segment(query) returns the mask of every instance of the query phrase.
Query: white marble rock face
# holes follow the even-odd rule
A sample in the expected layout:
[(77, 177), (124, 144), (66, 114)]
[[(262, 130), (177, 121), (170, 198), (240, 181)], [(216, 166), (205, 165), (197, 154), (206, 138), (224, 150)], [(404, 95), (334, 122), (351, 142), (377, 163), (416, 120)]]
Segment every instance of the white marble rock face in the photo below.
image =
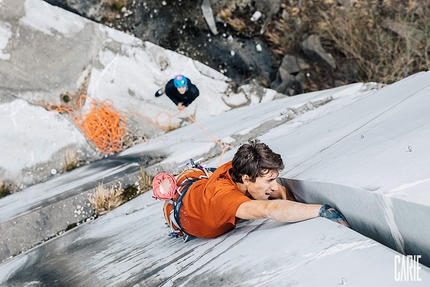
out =
[[(303, 286), (428, 286), (430, 279), (429, 224), (430, 205), (429, 186), (429, 99), (430, 72), (422, 72), (381, 89), (377, 83), (360, 83), (293, 97), (279, 97), (274, 91), (246, 85), (236, 93), (229, 92), (228, 79), (204, 65), (130, 36), (85, 20), (39, 0), (0, 0), (0, 67), (2, 88), (0, 92), (0, 179), (17, 178), (29, 188), (0, 199), (0, 286), (97, 286), (101, 283), (110, 286)], [(349, 229), (322, 218), (289, 224), (266, 220), (252, 220), (241, 223), (236, 229), (215, 239), (194, 239), (186, 243), (168, 236), (162, 213), (162, 201), (155, 201), (148, 192), (93, 221), (85, 222), (57, 237), (59, 231), (70, 223), (68, 216), (82, 216), (90, 211), (87, 203), (88, 193), (100, 182), (124, 180), (138, 172), (141, 156), (159, 154), (158, 161), (147, 165), (146, 170), (153, 175), (161, 171), (178, 171), (178, 166), (191, 158), (202, 158), (205, 165), (214, 167), (231, 159), (240, 144), (250, 138), (258, 138), (282, 155), (286, 167), (279, 175), (290, 180), (291, 188), (299, 200), (307, 202), (328, 203), (342, 212), (351, 224)], [(166, 134), (154, 130), (150, 140), (120, 153), (64, 174), (59, 173), (61, 161), (59, 151), (72, 146), (94, 159), (100, 156), (67, 117), (46, 110), (48, 105), (62, 103), (61, 95), (67, 92), (74, 98), (82, 88), (95, 100), (111, 99), (119, 109), (137, 111), (153, 117), (161, 111), (178, 112), (166, 97), (154, 98), (154, 91), (173, 75), (186, 71), (201, 90), (202, 96), (188, 108), (204, 129), (217, 139), (232, 146), (222, 155), (219, 145), (196, 125), (189, 124)], [(31, 174), (36, 168), (52, 176), (43, 183), (33, 184)], [(421, 264), (416, 264), (400, 254), (413, 256)], [(149, 125), (134, 119), (135, 127)]]
[(78, 101), (82, 94), (89, 96), (79, 111), (83, 116), (91, 110), (91, 103), (108, 101), (127, 118), (127, 133), (143, 135), (149, 139), (166, 133), (156, 124), (176, 126), (187, 125), (190, 121), (185, 113), (178, 114), (177, 107), (165, 96), (154, 98), (154, 92), (177, 74), (185, 74), (200, 89), (200, 96), (186, 109), (198, 122), (237, 107), (272, 100), (277, 93), (272, 90), (247, 85), (236, 94), (229, 87), (229, 79), (217, 71), (187, 57), (86, 19), (40, 0), (5, 0), (0, 3), (0, 81), (2, 88), (0, 92), (0, 108), (3, 112), (1, 116), (0, 127), (2, 131), (0, 157), (0, 172), (3, 181), (22, 189), (51, 178), (51, 170), (55, 169), (61, 174), (66, 150), (73, 149), (82, 162), (92, 162), (104, 156), (90, 141), (86, 141), (81, 132), (72, 122), (67, 114), (59, 114), (48, 110), (51, 105), (60, 105), (69, 108), (78, 109)]

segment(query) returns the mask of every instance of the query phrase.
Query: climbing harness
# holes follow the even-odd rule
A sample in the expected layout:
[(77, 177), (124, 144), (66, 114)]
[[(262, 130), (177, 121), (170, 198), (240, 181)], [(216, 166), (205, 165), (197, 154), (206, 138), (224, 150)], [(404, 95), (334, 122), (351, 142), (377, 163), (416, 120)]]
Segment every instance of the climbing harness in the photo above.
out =
[[(180, 196), (175, 200), (172, 199), (167, 202), (173, 206), (169, 216), (170, 222), (170, 232), (169, 236), (177, 238), (181, 236), (185, 243), (189, 239), (190, 235), (185, 232), (182, 228), (180, 221), (180, 210), (182, 206), (182, 201), (188, 190), (191, 185), (198, 180), (206, 176), (202, 176), (197, 178), (186, 178), (183, 182), (178, 188), (177, 191)], [(175, 230), (174, 225), (176, 228)]]
[[(184, 242), (188, 241), (191, 235), (187, 234), (183, 229), (180, 220), (180, 210), (182, 206), (182, 201), (190, 187), (195, 182), (204, 178), (209, 178), (211, 174), (215, 171), (215, 168), (207, 168), (197, 163), (200, 159), (196, 161), (190, 159), (189, 161), (179, 166), (179, 167), (188, 166), (185, 170), (176, 177), (180, 181), (184, 176), (185, 178), (178, 187), (175, 179), (173, 183), (172, 181), (173, 176), (163, 172), (156, 176), (153, 181), (153, 191), (154, 195), (153, 198), (158, 199), (166, 199), (165, 203), (166, 204), (172, 204), (172, 209), (169, 215), (165, 214), (168, 218), (167, 223), (170, 228), (169, 236), (176, 238), (182, 237)], [(187, 177), (187, 173), (199, 170), (204, 171), (204, 174), (198, 177)], [(162, 191), (166, 191), (166, 187), (162, 187), (163, 181), (170, 184), (167, 192), (160, 192)], [(175, 199), (176, 192), (179, 196)]]

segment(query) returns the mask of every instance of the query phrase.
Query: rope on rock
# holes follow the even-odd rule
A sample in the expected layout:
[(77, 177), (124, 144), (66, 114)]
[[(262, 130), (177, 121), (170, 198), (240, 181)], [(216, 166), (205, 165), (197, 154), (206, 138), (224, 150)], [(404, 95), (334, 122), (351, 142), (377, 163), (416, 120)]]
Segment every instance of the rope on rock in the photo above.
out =
[(78, 127), (88, 140), (92, 141), (98, 150), (103, 153), (108, 154), (115, 152), (123, 151), (123, 137), (126, 132), (127, 118), (114, 108), (111, 100), (106, 100), (101, 102), (91, 101), (89, 110), (81, 114), (77, 112), (82, 108), (82, 101), (88, 97), (82, 94), (77, 103), (77, 109), (63, 107), (54, 105), (49, 105), (47, 110), (55, 111), (62, 113), (67, 112), (71, 117), (77, 127)]
[(222, 153), (221, 151), (220, 157), (218, 163), (218, 165), (219, 167), (223, 156), (225, 152), (230, 146), (231, 145), (221, 143), (220, 141), (215, 138), (208, 132), (202, 127), (198, 124), (196, 120), (191, 117), (185, 109), (183, 109), (183, 110), (189, 119), (205, 133), (217, 144), (222, 148)]
[[(125, 113), (135, 115), (140, 117), (146, 120), (150, 123), (156, 127), (161, 129), (167, 132), (170, 131), (171, 127), (171, 119), (176, 116), (180, 114), (180, 112), (177, 113), (173, 115), (171, 115), (167, 112), (165, 111), (161, 111), (156, 115), (155, 122), (151, 120), (151, 119), (136, 112), (126, 111), (128, 112), (123, 112)], [(167, 123), (164, 125), (160, 124), (160, 120), (159, 117), (164, 114), (167, 116), (167, 120), (163, 121), (163, 122)]]
[[(75, 124), (85, 136), (89, 140), (93, 143), (100, 152), (107, 154), (114, 152), (121, 152), (124, 148), (124, 137), (126, 133), (127, 123), (127, 119), (123, 114), (132, 114), (140, 117), (146, 120), (156, 127), (168, 132), (170, 128), (171, 118), (180, 114), (181, 111), (176, 114), (172, 115), (164, 111), (158, 112), (155, 123), (149, 118), (135, 112), (126, 112), (114, 109), (112, 100), (108, 99), (102, 102), (92, 101), (88, 110), (80, 113), (78, 111), (83, 107), (83, 102), (88, 96), (83, 94), (77, 101), (76, 109), (63, 107), (55, 105), (49, 105), (48, 110), (63, 113), (67, 112), (70, 116)], [(184, 108), (183, 110), (188, 118), (213, 140), (217, 144), (223, 149), (219, 159), (218, 166), (220, 165), (222, 157), (229, 145), (222, 143), (214, 137), (202, 127), (198, 124), (196, 120), (190, 116)], [(167, 114), (167, 126), (163, 126), (159, 124), (159, 116), (163, 114)]]

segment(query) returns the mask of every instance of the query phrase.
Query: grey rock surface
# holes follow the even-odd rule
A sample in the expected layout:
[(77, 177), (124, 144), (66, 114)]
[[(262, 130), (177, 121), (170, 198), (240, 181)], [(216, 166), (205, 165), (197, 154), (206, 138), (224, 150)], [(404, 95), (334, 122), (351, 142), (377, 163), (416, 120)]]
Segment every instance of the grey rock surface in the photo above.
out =
[[(87, 114), (103, 104), (108, 106), (112, 112), (124, 116), (127, 122), (125, 138), (147, 139), (164, 134), (166, 129), (189, 124), (190, 120), (185, 113), (179, 113), (177, 108), (166, 96), (154, 99), (154, 93), (166, 82), (177, 74), (186, 74), (200, 90), (200, 97), (188, 107), (187, 112), (198, 121), (216, 115), (232, 108), (274, 98), (277, 92), (262, 88), (246, 94), (246, 86), (239, 95), (233, 92), (231, 79), (197, 61), (97, 23), (39, 0), (5, 0), (0, 3), (0, 103), (1, 115), (0, 128), (2, 132), (0, 158), (0, 181), (12, 190), (19, 190), (53, 177), (65, 171), (66, 151), (73, 150), (77, 161), (86, 164), (106, 156), (93, 142), (83, 135), (82, 131), (71, 118), (79, 115), (78, 123), (84, 123)], [(57, 106), (72, 109), (71, 114), (53, 112)], [(87, 95), (86, 99), (80, 103), (81, 95)], [(91, 6), (94, 2), (80, 3)]]
[(2, 145), (0, 167), (0, 175), (1, 181), (19, 186), (21, 189), (46, 180), (63, 171), (67, 152), (72, 150), (75, 157), (83, 162), (90, 161), (101, 158), (100, 153), (96, 152), (74, 124), (66, 118), (56, 113), (50, 112), (41, 107), (29, 104), (26, 100), (11, 98), (11, 101), (0, 101), (0, 129)]
[(294, 56), (290, 55), (286, 55), (283, 59), (280, 67), (277, 72), (275, 81), (271, 83), (271, 87), (280, 93), (292, 96), (303, 93), (303, 86), (305, 79), (303, 71), (310, 68), (308, 64), (301, 58)]
[(301, 43), (302, 49), (306, 56), (310, 59), (316, 61), (325, 66), (329, 69), (333, 70), (336, 69), (336, 63), (334, 59), (331, 54), (326, 52), (322, 46), (319, 37), (316, 35), (311, 35), (308, 37)]
[(211, 1), (209, 0), (203, 0), (201, 5), (201, 9), (204, 17), (207, 23), (209, 28), (214, 35), (217, 35), (218, 33), (217, 28), (215, 23), (215, 19), (211, 6)]
[[(426, 105), (429, 72), (416, 75), (377, 91), (377, 84), (357, 84), (295, 97), (284, 98), (232, 110), (216, 117), (202, 121), (202, 126), (210, 133), (233, 147), (220, 157), (221, 148), (195, 125), (189, 125), (168, 134), (122, 152), (118, 159), (124, 158), (135, 159), (124, 165), (101, 164), (89, 178), (78, 176), (87, 174), (85, 167), (74, 172), (74, 186), (79, 186), (89, 180), (101, 180), (108, 175), (121, 175), (120, 170), (136, 167), (138, 155), (154, 153), (161, 148), (166, 159), (147, 167), (147, 171), (153, 174), (164, 170), (174, 173), (179, 171), (178, 166), (189, 158), (205, 158), (205, 166), (215, 166), (230, 159), (242, 141), (256, 136), (283, 156), (286, 166), (280, 175), (291, 180), (294, 192), (303, 201), (329, 203), (342, 212), (352, 224), (352, 231), (322, 218), (291, 224), (279, 223), (268, 220), (247, 221), (231, 232), (212, 240), (194, 239), (186, 243), (169, 237), (162, 214), (162, 202), (151, 199), (151, 193), (144, 194), (100, 218), (86, 223), (0, 264), (0, 283), (7, 286), (18, 286), (27, 284), (84, 286), (97, 284), (100, 280), (112, 286), (136, 285), (140, 286), (235, 285), (242, 286), (292, 284), (303, 286), (314, 286), (323, 281), (331, 285), (345, 283), (355, 286), (392, 286), (402, 269), (401, 253), (387, 247), (421, 254), (418, 272), (422, 281), (398, 283), (425, 285), (430, 279), (430, 270), (426, 267), (428, 255), (426, 220), (430, 205), (426, 191), (428, 172), (423, 165), (416, 165), (430, 155), (426, 144), (428, 135)], [(5, 204), (0, 210), (6, 215), (11, 208), (18, 214), (30, 205), (30, 201), (15, 200), (15, 204)], [(55, 193), (71, 187), (66, 177), (58, 177), (54, 182), (60, 186), (44, 196), (49, 198)], [(31, 188), (33, 202), (38, 201), (47, 189), (45, 183)], [(0, 201), (18, 199), (20, 193), (16, 193)], [(410, 152), (405, 143), (413, 147)]]
[[(0, 283), (7, 286), (24, 286), (29, 283), (38, 286), (98, 286), (102, 281), (104, 285), (115, 286), (280, 286), (292, 284), (299, 286), (336, 286), (344, 284), (351, 286), (392, 286), (393, 282), (405, 286), (426, 286), (421, 283), (430, 281), (430, 270), (422, 265), (419, 274), (422, 282), (394, 282), (394, 258), (399, 254), (355, 232), (324, 219), (319, 218), (296, 224), (287, 224), (264, 220), (247, 221), (231, 232), (215, 239), (193, 239), (185, 243), (180, 239), (170, 238), (161, 215), (162, 202), (153, 200), (148, 193), (132, 202), (93, 222), (79, 226), (68, 233), (0, 265)], [(111, 228), (120, 225), (120, 229)]]
[(80, 14), (85, 17), (94, 19), (99, 22), (108, 14), (113, 14), (112, 10), (113, 10), (109, 4), (113, 6), (114, 2), (121, 3), (121, 1), (107, 0), (88, 0), (84, 1), (74, 0), (46, 0), (44, 1), (51, 4), (73, 12), (77, 14)]
[[(420, 73), (381, 89), (377, 83), (356, 84), (294, 97), (280, 97), (275, 91), (249, 85), (232, 92), (224, 76), (192, 60), (98, 25), (106, 41), (97, 53), (97, 63), (92, 67), (87, 90), (94, 99), (103, 100), (106, 94), (117, 96), (112, 99), (123, 111), (139, 104), (138, 98), (148, 100), (147, 112), (155, 114), (169, 105), (167, 98), (155, 103), (145, 94), (183, 66), (197, 79), (205, 93), (218, 96), (200, 98), (192, 109), (201, 126), (215, 138), (232, 146), (226, 152), (198, 126), (189, 124), (166, 134), (158, 135), (115, 156), (90, 164), (0, 199), (0, 286), (97, 286), (101, 283), (111, 286), (226, 286), (266, 286), (277, 285), (318, 286), (322, 285), (379, 286), (427, 286), (430, 279), (430, 250), (428, 242), (430, 230), (427, 220), (430, 213), (429, 172), (426, 164), (430, 159), (428, 97), (430, 72)], [(187, 243), (168, 237), (161, 210), (163, 202), (155, 201), (148, 192), (95, 220), (76, 216), (79, 208), (90, 216), (92, 212), (85, 199), (98, 182), (112, 183), (117, 181), (132, 184), (144, 157), (152, 159), (143, 166), (151, 176), (161, 171), (177, 173), (181, 164), (191, 158), (203, 158), (205, 166), (216, 166), (231, 159), (242, 142), (257, 137), (283, 156), (285, 167), (280, 176), (287, 178), (292, 189), (299, 199), (306, 202), (329, 203), (342, 212), (351, 224), (352, 230), (321, 218), (290, 224), (264, 220), (247, 221), (231, 232), (212, 240), (194, 239)], [(7, 91), (1, 97), (0, 107), (6, 113), (0, 124), (2, 134), (34, 131), (42, 133), (50, 129), (38, 122), (48, 117), (55, 136), (66, 142), (69, 135), (58, 135), (57, 124), (73, 136), (80, 135), (68, 119), (27, 102), (32, 96), (24, 92), (21, 98)], [(19, 8), (14, 11), (24, 23), (19, 24), (54, 38), (61, 38), (64, 26), (58, 17), (64, 12), (35, 0), (17, 1)], [(14, 57), (8, 45), (20, 34), (2, 21), (1, 38), (1, 65), (7, 65)], [(402, 270), (407, 270), (402, 255), (420, 254), (420, 265), (412, 267), (422, 281), (401, 279)], [(4, 145), (2, 159), (9, 153), (16, 156), (25, 150), (16, 148), (18, 140), (12, 138), (10, 146)], [(39, 25), (25, 19), (42, 8), (46, 17)], [(136, 77), (144, 70), (151, 71), (152, 79)], [(217, 106), (216, 112), (208, 117), (208, 103)], [(79, 224), (76, 228), (62, 233), (69, 224)], [(12, 2), (2, 1), (0, 8), (4, 10)], [(52, 152), (42, 140), (40, 146)], [(1, 160), (2, 165), (15, 162)], [(57, 19), (54, 30), (51, 19)]]

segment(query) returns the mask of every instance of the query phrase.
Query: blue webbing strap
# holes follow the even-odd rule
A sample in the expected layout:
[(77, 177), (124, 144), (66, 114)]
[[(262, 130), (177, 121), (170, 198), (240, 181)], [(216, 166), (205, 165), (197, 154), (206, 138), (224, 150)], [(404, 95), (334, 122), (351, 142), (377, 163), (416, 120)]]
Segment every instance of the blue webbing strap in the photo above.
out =
[(178, 193), (181, 187), (183, 187), (182, 192), (181, 190), (180, 195), (177, 200), (173, 202), (173, 213), (176, 225), (180, 232), (184, 234), (184, 236), (188, 236), (189, 235), (183, 231), (180, 221), (180, 209), (182, 206), (182, 200), (187, 192), (190, 186), (196, 181), (202, 178), (203, 177), (198, 177), (200, 178), (187, 178), (178, 188)]
[[(177, 191), (180, 195), (176, 201), (172, 200), (171, 203), (173, 207), (170, 213), (170, 225), (171, 231), (170, 236), (174, 237), (178, 237), (181, 235), (178, 233), (182, 233), (184, 242), (188, 241), (189, 235), (182, 228), (180, 221), (180, 210), (182, 206), (182, 201), (190, 186), (195, 182), (203, 178), (209, 178), (207, 171), (208, 170), (213, 173), (217, 168), (206, 168), (198, 166), (198, 168), (204, 171), (205, 175), (200, 176), (196, 178), (187, 178), (178, 186)], [(178, 230), (175, 230), (172, 225), (176, 226)], [(182, 187), (182, 192), (181, 190)]]

